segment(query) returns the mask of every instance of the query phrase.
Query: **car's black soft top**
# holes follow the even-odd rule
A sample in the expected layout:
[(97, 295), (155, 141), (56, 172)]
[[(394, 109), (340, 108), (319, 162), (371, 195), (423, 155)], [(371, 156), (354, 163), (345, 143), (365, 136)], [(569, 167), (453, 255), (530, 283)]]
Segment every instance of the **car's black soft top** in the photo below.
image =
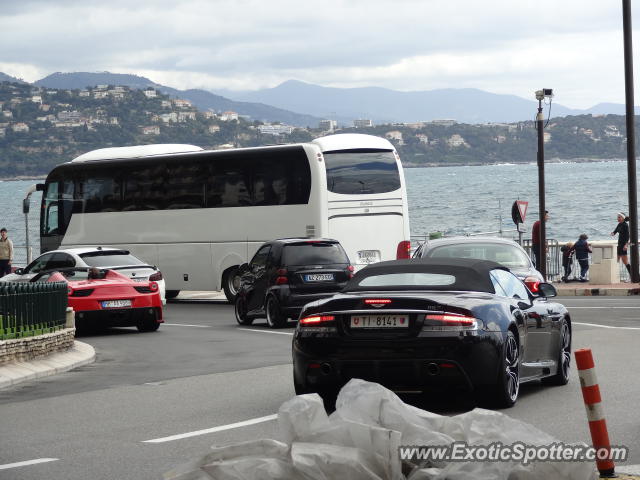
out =
[[(364, 278), (381, 275), (403, 273), (432, 273), (454, 275), (455, 283), (444, 286), (429, 286), (424, 288), (430, 290), (473, 291), (495, 293), (494, 287), (489, 274), (491, 270), (500, 269), (509, 271), (506, 267), (492, 261), (464, 258), (420, 258), (414, 259), (387, 261), (372, 264), (359, 271), (349, 282), (343, 291), (356, 291), (382, 289), (377, 287), (360, 287), (360, 283)], [(397, 285), (399, 290), (404, 289), (402, 285)], [(417, 289), (415, 285), (409, 289)], [(389, 286), (383, 288), (389, 291)]]

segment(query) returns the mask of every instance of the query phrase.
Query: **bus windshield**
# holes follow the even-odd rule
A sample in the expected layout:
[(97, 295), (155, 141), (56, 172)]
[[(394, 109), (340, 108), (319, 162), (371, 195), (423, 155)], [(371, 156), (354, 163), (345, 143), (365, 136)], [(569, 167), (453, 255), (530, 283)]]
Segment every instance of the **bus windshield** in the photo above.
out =
[(363, 194), (374, 194), (390, 192), (400, 188), (400, 178), (395, 156), (392, 151), (384, 150), (364, 150), (353, 150), (325, 152), (324, 156), (326, 164), (327, 180), (327, 186), (328, 190), (335, 193), (352, 195)]

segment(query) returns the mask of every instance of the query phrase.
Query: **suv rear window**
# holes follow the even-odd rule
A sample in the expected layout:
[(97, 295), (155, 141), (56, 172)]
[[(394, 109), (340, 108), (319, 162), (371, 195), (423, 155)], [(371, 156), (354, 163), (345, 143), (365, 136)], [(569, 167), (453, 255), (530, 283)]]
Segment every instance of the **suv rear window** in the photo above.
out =
[(141, 265), (146, 265), (144, 262), (132, 255), (121, 251), (115, 251), (111, 252), (105, 251), (100, 252), (92, 252), (81, 254), (79, 255), (87, 265), (94, 267), (124, 266)]
[(285, 245), (283, 251), (283, 265), (316, 265), (339, 264), (348, 264), (349, 260), (344, 250), (341, 245), (337, 243), (315, 242), (308, 242), (310, 243)]

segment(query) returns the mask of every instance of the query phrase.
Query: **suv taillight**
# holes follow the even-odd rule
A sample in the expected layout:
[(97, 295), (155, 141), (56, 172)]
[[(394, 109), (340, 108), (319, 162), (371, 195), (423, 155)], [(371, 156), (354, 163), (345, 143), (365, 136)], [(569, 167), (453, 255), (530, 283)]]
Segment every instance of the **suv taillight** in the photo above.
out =
[(405, 240), (400, 242), (399, 241), (397, 248), (397, 259), (409, 259), (410, 257), (410, 253), (411, 245), (410, 241)]
[(149, 281), (158, 281), (163, 279), (162, 273), (159, 271), (155, 273), (151, 275), (150, 274)]
[(288, 282), (288, 276), (287, 278), (288, 273), (287, 269), (283, 268), (284, 269), (278, 269), (276, 273), (277, 277), (275, 283), (276, 285), (280, 285), (287, 284)]
[(347, 275), (348, 279), (349, 279), (353, 278), (355, 269), (353, 265), (349, 265), (347, 268)]

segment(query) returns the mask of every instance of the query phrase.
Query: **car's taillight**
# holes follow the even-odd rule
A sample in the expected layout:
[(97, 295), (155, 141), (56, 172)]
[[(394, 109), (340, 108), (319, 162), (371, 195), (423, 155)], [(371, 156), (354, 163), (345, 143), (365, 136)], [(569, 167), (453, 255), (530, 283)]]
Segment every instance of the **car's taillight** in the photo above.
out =
[(305, 317), (299, 320), (299, 324), (304, 325), (317, 325), (328, 322), (331, 322), (335, 320), (335, 316), (331, 315), (317, 315)]
[(424, 320), (423, 326), (428, 328), (431, 327), (450, 327), (468, 329), (475, 329), (478, 323), (477, 319), (471, 316), (462, 315), (453, 313), (435, 313), (431, 314), (426, 314)]
[(375, 306), (381, 306), (388, 305), (392, 303), (391, 299), (365, 299), (364, 302), (365, 304)]
[(353, 265), (349, 265), (347, 268), (347, 275), (349, 279), (353, 278), (355, 269)]
[(155, 273), (151, 275), (150, 274), (149, 281), (158, 281), (163, 279), (163, 276), (161, 272), (159, 271)]
[(276, 273), (277, 277), (275, 283), (276, 285), (280, 285), (287, 284), (288, 282), (288, 276), (287, 278), (288, 273), (287, 269), (282, 268), (284, 269), (278, 269)]
[(540, 281), (536, 278), (534, 277), (529, 277), (525, 278), (524, 282), (532, 293), (538, 293)]
[(150, 282), (149, 287), (152, 292), (154, 292), (158, 291), (159, 287), (157, 283), (154, 281), (152, 282)]
[(409, 259), (410, 257), (410, 253), (411, 245), (410, 241), (405, 240), (400, 242), (399, 241), (397, 248), (397, 259)]

